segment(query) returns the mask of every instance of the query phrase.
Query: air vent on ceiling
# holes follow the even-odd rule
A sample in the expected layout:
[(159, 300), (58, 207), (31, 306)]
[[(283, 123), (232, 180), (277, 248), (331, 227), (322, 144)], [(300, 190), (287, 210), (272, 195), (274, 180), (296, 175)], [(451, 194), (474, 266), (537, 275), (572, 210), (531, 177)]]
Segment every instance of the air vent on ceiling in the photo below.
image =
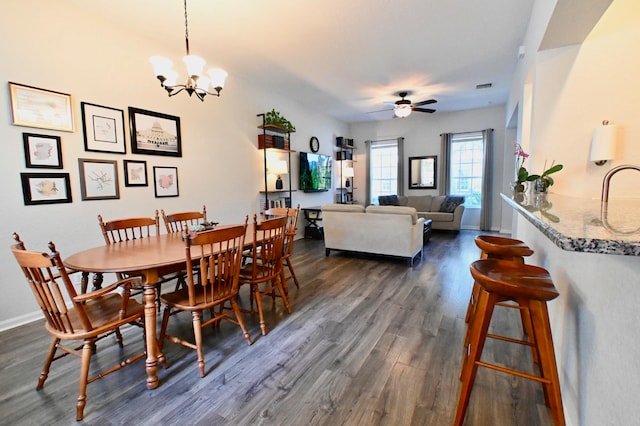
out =
[(483, 89), (490, 88), (492, 87), (492, 83), (487, 83), (483, 84), (480, 84), (476, 85), (476, 89)]

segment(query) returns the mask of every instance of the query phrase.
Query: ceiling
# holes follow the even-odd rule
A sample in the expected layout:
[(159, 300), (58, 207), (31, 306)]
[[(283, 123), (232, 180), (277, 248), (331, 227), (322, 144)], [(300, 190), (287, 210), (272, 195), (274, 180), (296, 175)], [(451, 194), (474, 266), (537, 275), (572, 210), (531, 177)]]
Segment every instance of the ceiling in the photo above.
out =
[[(284, 0), (187, 0), (191, 53), (205, 57), (208, 66), (218, 66), (230, 72), (223, 95), (232, 96), (234, 76), (263, 85), (299, 103), (347, 122), (392, 119), (392, 111), (374, 112), (390, 108), (385, 102), (394, 102), (398, 91), (411, 91), (409, 99), (415, 102), (433, 98), (438, 102), (430, 106), (441, 112), (477, 108), (505, 103), (534, 0), (331, 0), (315, 1)], [(157, 54), (170, 57), (176, 62), (184, 53), (184, 0), (69, 0), (77, 8), (157, 42), (166, 49), (161, 52), (149, 52), (149, 56)], [(475, 85), (493, 83), (490, 89), (477, 89)], [(182, 64), (176, 64), (177, 71), (182, 73)]]

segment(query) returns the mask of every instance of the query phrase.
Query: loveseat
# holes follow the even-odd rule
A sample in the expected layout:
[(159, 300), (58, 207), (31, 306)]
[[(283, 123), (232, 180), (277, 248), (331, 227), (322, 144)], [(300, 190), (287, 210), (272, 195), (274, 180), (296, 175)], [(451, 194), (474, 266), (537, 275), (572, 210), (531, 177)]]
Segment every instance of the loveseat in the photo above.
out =
[(403, 206), (369, 206), (365, 209), (362, 205), (326, 204), (322, 206), (322, 217), (324, 228), (324, 239), (326, 255), (329, 256), (331, 250), (340, 250), (392, 256), (407, 258), (410, 267), (418, 254), (422, 257), (423, 245), (424, 219), (418, 217), (415, 208)]
[(459, 231), (464, 210), (464, 196), (447, 195), (434, 196), (430, 195), (410, 196), (393, 196), (380, 196), (379, 201), (381, 205), (385, 205), (406, 206), (415, 208), (419, 217), (432, 220), (432, 229)]

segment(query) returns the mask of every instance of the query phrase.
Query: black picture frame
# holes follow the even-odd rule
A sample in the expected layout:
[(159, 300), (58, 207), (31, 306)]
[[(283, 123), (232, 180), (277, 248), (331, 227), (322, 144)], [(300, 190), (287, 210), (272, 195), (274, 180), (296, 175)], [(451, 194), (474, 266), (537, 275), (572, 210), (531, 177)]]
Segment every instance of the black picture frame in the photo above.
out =
[(171, 197), (179, 197), (178, 172), (177, 167), (169, 166), (153, 166), (154, 190), (156, 198)]
[(123, 160), (123, 166), (125, 183), (125, 187), (148, 186), (147, 171), (147, 161), (129, 160)]
[(81, 111), (85, 151), (96, 152), (102, 152), (126, 154), (126, 146), (124, 124), (124, 114), (123, 110), (84, 102), (81, 102)]
[(61, 203), (72, 203), (72, 198), (69, 173), (20, 173), (23, 191), (24, 205), (54, 204)]
[(133, 107), (128, 108), (129, 115), (131, 148), (131, 152), (135, 154), (142, 154), (166, 156), (182, 157), (182, 150), (180, 124), (180, 118), (176, 116), (145, 110)]
[(417, 157), (409, 157), (409, 170), (408, 189), (437, 189), (437, 178), (438, 174), (437, 161), (437, 156), (419, 156)]
[(63, 169), (61, 145), (61, 137), (57, 136), (31, 133), (23, 133), (23, 139), (25, 158), (25, 166), (28, 168), (42, 168)]

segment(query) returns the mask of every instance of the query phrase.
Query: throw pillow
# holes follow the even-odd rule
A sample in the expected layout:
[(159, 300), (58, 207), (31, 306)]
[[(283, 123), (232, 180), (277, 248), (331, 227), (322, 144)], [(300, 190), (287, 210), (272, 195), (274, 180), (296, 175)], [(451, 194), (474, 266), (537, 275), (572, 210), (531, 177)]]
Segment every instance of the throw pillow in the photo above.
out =
[(446, 196), (440, 207), (439, 211), (447, 213), (453, 213), (458, 206), (463, 203), (465, 199), (464, 196)]
[(398, 195), (389, 195), (387, 196), (380, 196), (378, 197), (379, 203), (379, 205), (392, 205), (396, 206), (399, 205)]

